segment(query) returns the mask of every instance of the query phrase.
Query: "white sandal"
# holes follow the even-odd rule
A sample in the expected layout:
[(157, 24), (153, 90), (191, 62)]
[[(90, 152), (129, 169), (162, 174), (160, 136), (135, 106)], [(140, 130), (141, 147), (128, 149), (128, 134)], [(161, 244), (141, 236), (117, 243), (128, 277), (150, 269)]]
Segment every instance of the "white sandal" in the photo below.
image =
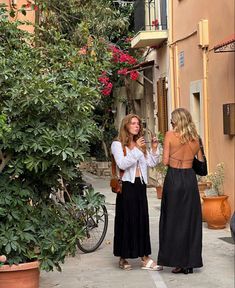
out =
[(162, 266), (155, 264), (153, 260), (151, 259), (149, 259), (149, 261), (148, 259), (146, 263), (146, 261), (142, 261), (142, 265), (141, 269), (146, 270), (156, 271), (160, 271), (163, 270), (163, 266)]

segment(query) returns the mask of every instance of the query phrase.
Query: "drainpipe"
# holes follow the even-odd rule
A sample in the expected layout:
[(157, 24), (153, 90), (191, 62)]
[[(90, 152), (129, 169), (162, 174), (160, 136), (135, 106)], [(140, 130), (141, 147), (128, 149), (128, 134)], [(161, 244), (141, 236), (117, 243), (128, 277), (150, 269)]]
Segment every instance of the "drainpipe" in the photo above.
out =
[(207, 156), (208, 168), (209, 171), (209, 158), (210, 160), (209, 153), (209, 134), (208, 115), (208, 72), (207, 74), (208, 68), (208, 52), (207, 48), (202, 48), (203, 64), (203, 86), (204, 112), (204, 138), (205, 136), (204, 140), (205, 152)]
[(173, 0), (171, 0), (168, 2), (169, 20), (169, 37), (168, 39), (169, 43), (169, 47), (170, 73), (171, 94), (171, 105), (172, 110), (174, 110), (176, 106), (175, 103), (175, 86), (174, 67), (174, 48), (172, 44), (171, 44), (173, 41)]
[(176, 106), (177, 108), (180, 107), (180, 95), (179, 78), (179, 74), (178, 57), (178, 46), (179, 45), (175, 44), (175, 76), (174, 74), (175, 78), (176, 94), (176, 98), (175, 103), (176, 101)]

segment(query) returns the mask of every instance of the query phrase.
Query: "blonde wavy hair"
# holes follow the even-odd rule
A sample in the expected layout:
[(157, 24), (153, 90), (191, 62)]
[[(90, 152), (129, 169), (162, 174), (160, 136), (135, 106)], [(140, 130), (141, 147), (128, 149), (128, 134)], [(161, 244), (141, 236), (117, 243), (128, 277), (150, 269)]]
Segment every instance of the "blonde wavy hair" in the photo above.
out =
[(125, 116), (122, 121), (117, 139), (119, 141), (120, 141), (123, 147), (126, 146), (128, 147), (130, 145), (131, 141), (132, 138), (130, 133), (129, 132), (129, 125), (131, 124), (131, 120), (136, 117), (139, 121), (140, 129), (138, 135), (134, 135), (133, 140), (135, 141), (143, 135), (143, 125), (141, 119), (138, 115), (134, 114), (129, 114)]
[(174, 131), (180, 134), (180, 140), (182, 144), (188, 142), (188, 141), (192, 141), (198, 139), (199, 137), (195, 124), (192, 119), (192, 117), (188, 110), (187, 110), (184, 108), (178, 108), (174, 110), (171, 115), (171, 119)]

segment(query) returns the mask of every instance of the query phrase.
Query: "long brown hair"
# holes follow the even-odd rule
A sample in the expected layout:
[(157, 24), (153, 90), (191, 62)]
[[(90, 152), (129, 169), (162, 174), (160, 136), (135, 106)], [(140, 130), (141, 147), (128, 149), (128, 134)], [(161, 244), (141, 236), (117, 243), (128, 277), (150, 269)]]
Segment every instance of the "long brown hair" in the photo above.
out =
[(133, 118), (137, 118), (139, 122), (140, 128), (139, 132), (138, 134), (133, 136), (133, 140), (135, 141), (143, 135), (143, 125), (141, 119), (138, 115), (134, 114), (129, 114), (125, 116), (122, 121), (117, 139), (119, 141), (120, 141), (123, 147), (126, 146), (128, 147), (130, 145), (132, 137), (129, 131), (129, 126)]
[(195, 124), (192, 119), (192, 117), (188, 110), (187, 110), (184, 108), (178, 108), (174, 110), (171, 115), (172, 120), (173, 128), (174, 131), (180, 134), (180, 140), (182, 144), (188, 142), (188, 141), (192, 141), (198, 139), (199, 136), (197, 132)]

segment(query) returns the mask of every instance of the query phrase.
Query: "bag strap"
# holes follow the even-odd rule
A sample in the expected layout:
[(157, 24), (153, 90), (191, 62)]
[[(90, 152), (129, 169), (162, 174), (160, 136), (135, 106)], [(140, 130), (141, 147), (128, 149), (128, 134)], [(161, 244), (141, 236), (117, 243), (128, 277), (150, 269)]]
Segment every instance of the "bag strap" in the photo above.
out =
[[(199, 149), (201, 150), (203, 158), (206, 159), (206, 157), (204, 151), (203, 145), (200, 135), (198, 139), (199, 141)], [(190, 144), (188, 143), (189, 146), (193, 154), (193, 151)]]
[[(112, 153), (111, 155), (112, 169), (112, 176), (117, 177), (117, 165), (114, 157)], [(124, 172), (125, 171), (120, 169), (120, 179), (121, 179), (124, 173)], [(124, 145), (123, 150), (124, 156), (126, 156), (126, 148)]]
[(204, 148), (202, 142), (201, 137), (199, 137), (199, 144), (202, 154), (203, 158), (206, 159), (205, 153), (204, 152)]

